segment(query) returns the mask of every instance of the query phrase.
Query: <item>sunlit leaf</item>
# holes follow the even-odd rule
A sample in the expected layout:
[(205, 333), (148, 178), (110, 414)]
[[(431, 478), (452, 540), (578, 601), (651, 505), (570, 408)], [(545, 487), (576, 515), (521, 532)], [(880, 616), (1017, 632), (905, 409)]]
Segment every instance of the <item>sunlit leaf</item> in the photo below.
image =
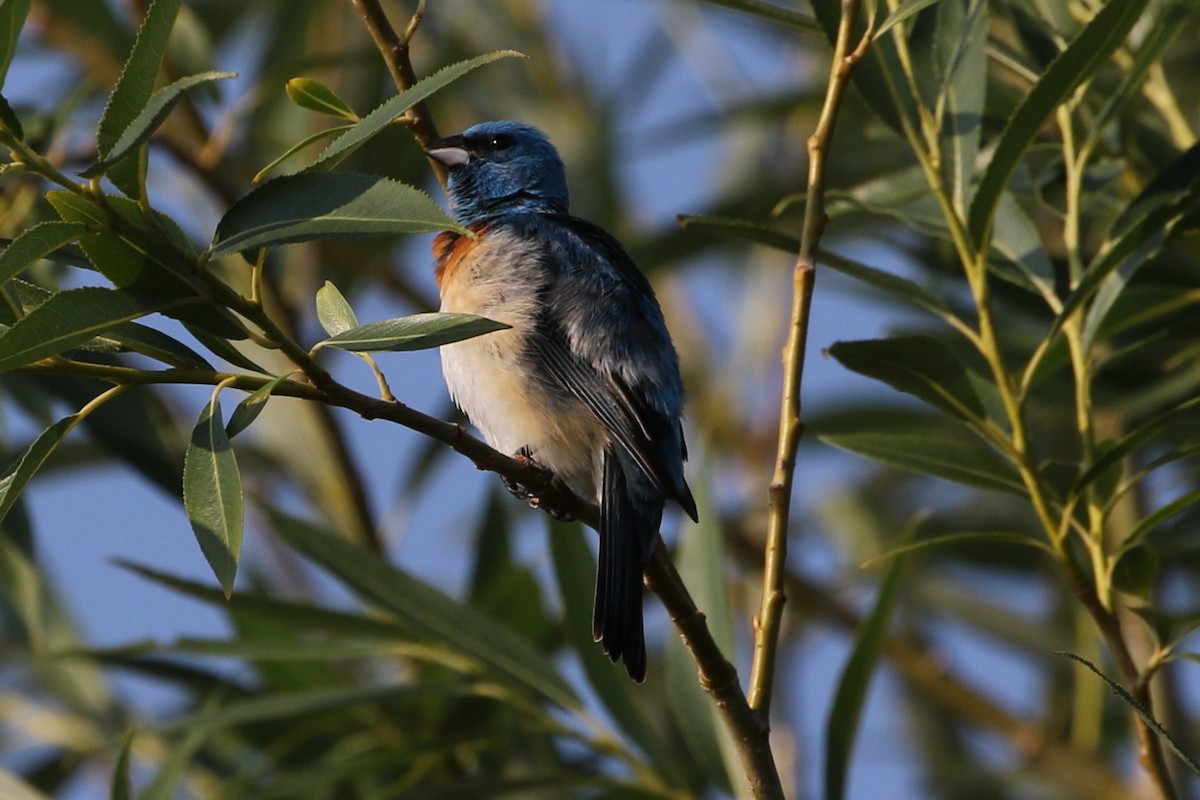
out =
[(209, 253), (214, 258), (254, 248), (321, 239), (358, 236), (433, 232), (447, 229), (466, 231), (450, 218), (421, 190), (387, 178), (356, 173), (329, 173), (309, 172), (276, 178), (253, 190), (235, 203), (220, 221)]
[(27, 483), (50, 456), (66, 434), (74, 427), (78, 420), (77, 415), (71, 415), (60, 420), (42, 432), (16, 462), (11, 465), (0, 477), (0, 520), (4, 519), (11, 510)]
[(275, 378), (250, 394), (236, 406), (225, 428), (227, 437), (231, 439), (251, 425), (265, 407), (272, 393), (280, 384), (289, 379), (290, 373)]
[(942, 111), (938, 141), (941, 149), (943, 171), (959, 216), (965, 214), (982, 130), (987, 68), (985, 48), (988, 36), (988, 3), (984, 0), (944, 0), (937, 9), (936, 51), (942, 72), (938, 103)]
[(907, 20), (934, 3), (940, 0), (903, 0), (879, 25), (874, 32), (874, 37), (880, 37), (893, 27)]
[(286, 81), (285, 90), (288, 97), (300, 107), (320, 113), (356, 122), (360, 119), (345, 101), (332, 89), (319, 81), (310, 78), (298, 77)]
[(117, 325), (169, 308), (179, 302), (150, 297), (126, 291), (94, 287), (85, 287), (58, 292), (0, 335), (0, 370), (10, 370), (79, 346)]
[(310, 134), (294, 144), (256, 173), (252, 180), (253, 184), (259, 184), (272, 172), (293, 155), (315, 143), (323, 139), (349, 130), (351, 126), (337, 126)]
[(523, 54), (508, 49), (486, 54), (445, 67), (391, 98), (375, 109), (345, 133), (332, 142), (319, 156), (312, 167), (320, 169), (330, 169), (356, 149), (392, 124), (394, 120), (413, 106), (439, 91), (476, 68), (505, 57), (516, 57), (525, 58)]
[(370, 323), (343, 331), (319, 343), (317, 347), (328, 347), (357, 352), (382, 351), (408, 351), (432, 348), (506, 329), (508, 325), (474, 315), (444, 312), (429, 312)]
[(998, 142), (971, 203), (968, 219), (968, 230), (976, 244), (981, 244), (991, 224), (992, 216), (1009, 180), (1027, 149), (1057, 107), (1119, 47), (1147, 4), (1147, 0), (1109, 0), (1102, 7), (1041, 76), (1016, 109)]
[(353, 309), (345, 298), (332, 282), (326, 281), (316, 294), (316, 308), (318, 320), (325, 331), (331, 336), (336, 336), (360, 326)]
[(38, 224), (26, 229), (9, 244), (0, 255), (0, 283), (5, 283), (41, 258), (68, 244), (77, 240), (88, 230), (88, 226), (79, 223), (60, 221), (51, 221)]
[(113, 143), (110, 149), (103, 153), (103, 157), (81, 173), (84, 178), (94, 178), (105, 174), (137, 148), (146, 143), (165, 119), (185, 91), (205, 83), (236, 77), (236, 73), (211, 71), (182, 78), (154, 92), (127, 127)]
[(218, 392), (214, 393), (204, 408), (194, 429), (185, 454), (183, 492), (184, 506), (198, 543), (227, 597), (232, 593), (240, 555), (244, 520), (242, 488), (238, 465), (223, 424)]

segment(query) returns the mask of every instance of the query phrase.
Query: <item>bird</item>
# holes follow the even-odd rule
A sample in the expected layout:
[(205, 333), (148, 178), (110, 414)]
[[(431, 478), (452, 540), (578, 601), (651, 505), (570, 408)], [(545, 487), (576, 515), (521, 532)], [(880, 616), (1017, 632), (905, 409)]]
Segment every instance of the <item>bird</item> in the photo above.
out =
[(591, 633), (613, 663), (621, 661), (630, 678), (641, 684), (647, 673), (642, 596), (643, 567), (655, 548), (666, 501), (673, 500), (695, 521), (697, 506), (683, 474), (687, 453), (682, 423), (684, 395), (678, 357), (652, 286), (620, 242), (602, 227), (570, 214), (565, 166), (548, 136), (529, 124), (508, 120), (481, 123), (425, 146), (426, 155), (446, 168), (451, 215), (472, 234), (444, 230), (434, 239), (435, 272), (443, 311), (476, 314), (510, 326), (506, 329), (440, 347), (443, 375), (453, 400), (491, 446), (551, 472), (578, 496), (599, 505), (599, 551)]

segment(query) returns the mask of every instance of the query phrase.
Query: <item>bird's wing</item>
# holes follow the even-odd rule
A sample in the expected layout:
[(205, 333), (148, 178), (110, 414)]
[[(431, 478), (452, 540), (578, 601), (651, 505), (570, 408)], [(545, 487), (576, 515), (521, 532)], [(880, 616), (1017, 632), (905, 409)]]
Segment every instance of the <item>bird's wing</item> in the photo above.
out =
[(651, 483), (665, 496), (676, 498), (690, 515), (695, 516), (694, 502), (682, 476), (683, 442), (679, 416), (683, 402), (676, 355), (649, 283), (617, 241), (600, 228), (576, 218), (556, 215), (552, 220), (562, 228), (549, 238), (544, 252), (550, 276), (539, 320), (528, 346), (547, 380), (586, 404)]

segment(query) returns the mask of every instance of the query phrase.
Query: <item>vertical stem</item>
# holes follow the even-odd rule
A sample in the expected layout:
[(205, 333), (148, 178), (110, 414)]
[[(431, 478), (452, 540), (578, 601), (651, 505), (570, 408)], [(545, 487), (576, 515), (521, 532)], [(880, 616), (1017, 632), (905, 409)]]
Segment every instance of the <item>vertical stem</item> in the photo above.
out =
[(801, 418), (801, 385), (818, 244), (826, 222), (824, 203), (826, 161), (840, 104), (853, 67), (870, 41), (869, 32), (852, 50), (851, 35), (860, 0), (841, 0), (841, 14), (824, 102), (816, 128), (808, 141), (809, 163), (806, 205), (799, 253), (793, 274), (793, 300), (787, 340), (783, 355), (783, 381), (777, 451), (774, 471), (768, 491), (768, 515), (762, 596), (759, 613), (755, 621), (755, 644), (748, 698), (751, 707), (766, 718), (769, 712), (783, 609), (786, 602), (785, 581), (790, 509), (797, 447), (804, 428)]

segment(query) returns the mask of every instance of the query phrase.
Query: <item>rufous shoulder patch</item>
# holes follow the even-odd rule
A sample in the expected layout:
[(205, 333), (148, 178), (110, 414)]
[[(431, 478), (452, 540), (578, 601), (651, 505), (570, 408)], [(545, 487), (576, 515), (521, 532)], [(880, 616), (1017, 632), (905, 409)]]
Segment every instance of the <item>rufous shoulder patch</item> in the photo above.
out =
[(439, 287), (448, 280), (487, 233), (487, 222), (475, 222), (468, 227), (479, 238), (474, 238), (452, 231), (444, 231), (435, 238), (432, 249), (436, 260), (435, 279)]

